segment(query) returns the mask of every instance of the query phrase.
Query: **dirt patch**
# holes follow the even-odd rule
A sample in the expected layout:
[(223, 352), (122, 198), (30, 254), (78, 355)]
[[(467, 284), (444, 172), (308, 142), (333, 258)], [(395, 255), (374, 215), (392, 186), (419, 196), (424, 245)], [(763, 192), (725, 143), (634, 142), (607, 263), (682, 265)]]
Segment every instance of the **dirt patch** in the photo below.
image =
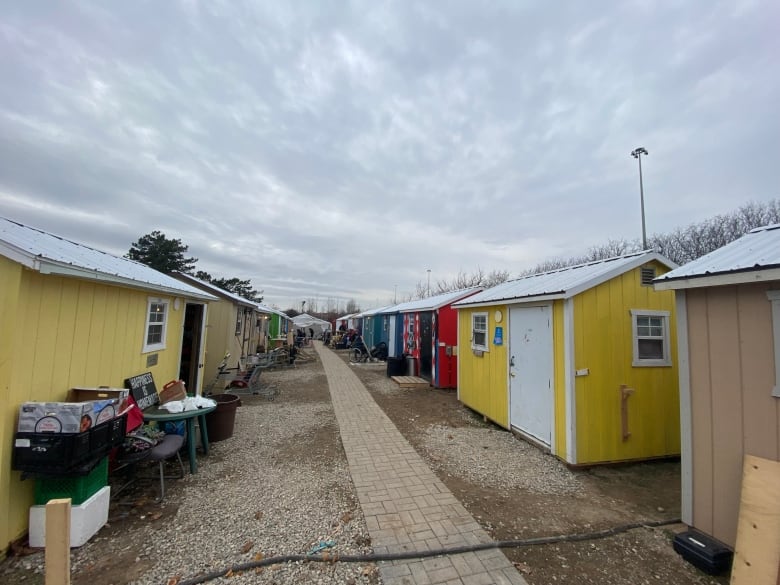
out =
[(109, 557), (103, 557), (74, 573), (71, 581), (73, 585), (115, 584), (132, 582), (137, 579), (153, 565), (150, 561), (139, 558), (139, 546), (132, 546), (116, 555)]
[[(454, 390), (399, 388), (381, 369), (352, 367), (354, 371), (386, 414), (443, 481), (495, 540), (513, 540), (601, 531), (628, 524), (678, 518), (680, 514), (680, 461), (660, 461), (572, 470), (550, 455), (494, 425), (459, 403)], [(601, 539), (505, 549), (506, 554), (531, 585), (570, 583), (591, 583), (625, 585), (641, 583), (673, 583), (682, 585), (727, 584), (728, 577), (711, 577), (697, 570), (680, 558), (671, 547), (672, 529), (680, 530), (680, 524), (662, 528), (641, 528)]]

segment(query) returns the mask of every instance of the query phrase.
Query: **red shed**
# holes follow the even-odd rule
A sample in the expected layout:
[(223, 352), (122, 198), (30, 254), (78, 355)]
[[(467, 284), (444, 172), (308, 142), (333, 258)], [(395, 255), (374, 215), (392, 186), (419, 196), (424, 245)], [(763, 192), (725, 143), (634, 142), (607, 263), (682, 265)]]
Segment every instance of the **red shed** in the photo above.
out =
[(458, 313), (450, 305), (481, 291), (483, 287), (472, 288), (449, 292), (419, 300), (411, 301), (394, 307), (403, 317), (403, 341), (404, 353), (411, 355), (415, 360), (415, 374), (430, 381), (432, 386), (439, 388), (457, 388), (457, 335)]

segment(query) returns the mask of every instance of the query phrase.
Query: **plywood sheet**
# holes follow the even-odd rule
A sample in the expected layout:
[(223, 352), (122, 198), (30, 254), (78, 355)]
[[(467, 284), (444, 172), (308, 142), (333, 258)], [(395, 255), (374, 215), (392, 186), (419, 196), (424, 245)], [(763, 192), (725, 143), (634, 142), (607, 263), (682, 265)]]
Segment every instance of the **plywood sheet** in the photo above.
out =
[(402, 388), (426, 388), (430, 386), (430, 382), (425, 379), (413, 376), (392, 376), (391, 379), (395, 382)]
[(742, 485), (734, 560), (731, 578), (731, 585), (776, 585), (778, 581), (778, 569), (780, 565), (780, 462), (765, 459), (746, 454), (744, 462)]

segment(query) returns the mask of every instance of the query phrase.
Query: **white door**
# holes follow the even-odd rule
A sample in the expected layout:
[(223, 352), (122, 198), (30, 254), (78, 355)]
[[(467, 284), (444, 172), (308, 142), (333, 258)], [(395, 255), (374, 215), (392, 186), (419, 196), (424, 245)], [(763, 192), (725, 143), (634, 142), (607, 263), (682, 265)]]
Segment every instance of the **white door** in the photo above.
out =
[(388, 335), (389, 333), (388, 342), (388, 353), (389, 357), (399, 357), (395, 355), (396, 353), (396, 315), (390, 315), (389, 318), (389, 322), (388, 326), (389, 328)]
[(551, 315), (551, 307), (547, 305), (532, 307), (511, 307), (510, 312), (509, 352), (510, 358), (510, 425), (529, 435), (549, 446), (551, 441), (553, 381), (553, 345)]

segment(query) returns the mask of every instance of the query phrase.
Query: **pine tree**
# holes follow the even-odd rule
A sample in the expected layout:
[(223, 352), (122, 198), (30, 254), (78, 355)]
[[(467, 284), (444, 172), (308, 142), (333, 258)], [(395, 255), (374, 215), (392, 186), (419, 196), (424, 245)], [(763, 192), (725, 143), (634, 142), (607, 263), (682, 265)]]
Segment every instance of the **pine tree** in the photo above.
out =
[(189, 274), (194, 270), (197, 258), (192, 257), (186, 258), (185, 254), (188, 250), (188, 246), (182, 244), (181, 240), (168, 238), (158, 230), (143, 236), (133, 243), (126, 257), (144, 264), (166, 274), (176, 271)]

